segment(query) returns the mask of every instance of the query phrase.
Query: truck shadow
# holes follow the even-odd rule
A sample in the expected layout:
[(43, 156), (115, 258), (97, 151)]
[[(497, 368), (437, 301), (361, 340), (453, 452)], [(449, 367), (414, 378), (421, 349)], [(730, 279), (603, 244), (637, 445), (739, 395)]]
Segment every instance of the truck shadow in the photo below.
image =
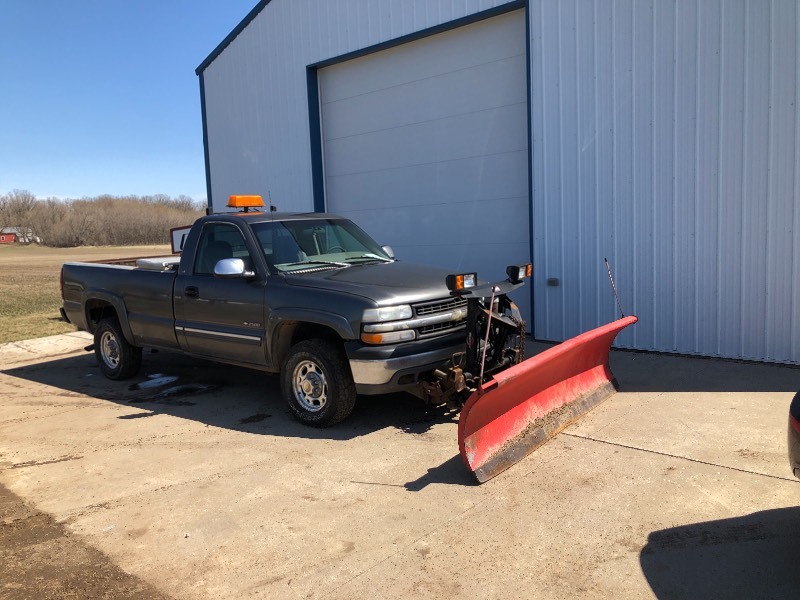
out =
[(796, 569), (800, 553), (800, 506), (762, 511), (739, 517), (693, 524), (652, 532), (640, 554), (640, 566), (655, 596), (661, 600), (685, 600), (697, 598), (797, 598), (800, 587), (800, 570)]
[[(620, 385), (620, 391), (629, 392), (794, 392), (800, 389), (800, 367), (796, 365), (773, 364), (739, 360), (617, 349), (613, 349), (610, 356), (610, 366)], [(526, 345), (526, 358), (554, 347), (555, 343), (533, 341), (529, 338)]]
[(92, 353), (2, 370), (5, 375), (56, 388), (56, 396), (62, 396), (67, 403), (82, 395), (108, 401), (130, 409), (119, 414), (118, 419), (142, 419), (161, 414), (198, 421), (210, 426), (263, 435), (342, 440), (353, 439), (387, 427), (394, 427), (411, 435), (423, 434), (436, 424), (457, 422), (457, 415), (428, 410), (422, 401), (408, 394), (397, 394), (381, 396), (359, 396), (353, 413), (347, 420), (330, 428), (319, 429), (303, 425), (292, 417), (281, 396), (279, 376), (168, 353), (151, 353), (146, 351), (143, 357), (141, 376), (125, 381), (110, 381), (103, 376)]
[(800, 388), (800, 369), (793, 365), (780, 365), (701, 357), (691, 357), (630, 351), (611, 351), (611, 366), (624, 392), (794, 392)]

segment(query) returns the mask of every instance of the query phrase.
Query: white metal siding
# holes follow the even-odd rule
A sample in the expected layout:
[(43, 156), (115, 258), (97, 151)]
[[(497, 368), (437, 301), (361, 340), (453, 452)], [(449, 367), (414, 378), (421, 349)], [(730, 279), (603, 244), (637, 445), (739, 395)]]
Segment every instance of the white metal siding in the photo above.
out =
[[(640, 322), (619, 338), (622, 345), (635, 348), (797, 363), (800, 359), (800, 125), (798, 114), (800, 8), (795, 0), (679, 0), (672, 2), (630, 0), (531, 0), (529, 7), (532, 63), (531, 86), (536, 335), (546, 339), (563, 339), (614, 317), (614, 305), (601, 259), (606, 256), (612, 261), (624, 309), (639, 316)], [(546, 287), (547, 276), (561, 279), (560, 287)]]
[[(524, 10), (509, 13), (319, 70), (327, 210), (352, 218), (383, 243), (391, 244), (400, 259), (458, 270), (477, 270), (482, 279), (505, 279), (505, 265), (530, 261), (528, 172), (526, 42)], [(526, 288), (516, 298), (525, 317), (529, 320), (530, 288)]]
[(236, 193), (271, 193), (274, 203), (282, 210), (313, 210), (307, 98), (306, 66), (508, 3), (498, 0), (394, 0), (388, 3), (369, 0), (272, 0), (255, 18), (203, 72), (205, 93), (211, 190), (215, 210), (222, 210), (229, 194)]

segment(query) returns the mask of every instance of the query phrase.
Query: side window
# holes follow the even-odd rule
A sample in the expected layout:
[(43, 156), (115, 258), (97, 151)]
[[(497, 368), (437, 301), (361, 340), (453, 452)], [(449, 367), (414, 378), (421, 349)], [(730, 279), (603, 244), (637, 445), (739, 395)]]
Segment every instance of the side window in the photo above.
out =
[(252, 269), (252, 262), (243, 236), (239, 229), (232, 225), (221, 223), (210, 223), (205, 225), (201, 233), (193, 271), (197, 275), (208, 275), (213, 276), (214, 267), (218, 261), (227, 258), (240, 258), (244, 260), (246, 269)]

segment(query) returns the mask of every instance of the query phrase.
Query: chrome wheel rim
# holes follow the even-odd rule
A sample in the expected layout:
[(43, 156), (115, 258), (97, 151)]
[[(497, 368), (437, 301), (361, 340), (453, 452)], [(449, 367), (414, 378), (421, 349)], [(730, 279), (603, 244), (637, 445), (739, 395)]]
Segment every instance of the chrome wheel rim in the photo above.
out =
[(293, 374), (293, 391), (296, 399), (302, 408), (311, 412), (317, 412), (323, 409), (327, 402), (328, 386), (325, 375), (321, 368), (315, 362), (305, 360), (299, 363), (295, 368)]
[(120, 363), (120, 350), (118, 341), (116, 337), (113, 333), (107, 331), (102, 334), (100, 342), (101, 355), (105, 365), (111, 369), (116, 369)]

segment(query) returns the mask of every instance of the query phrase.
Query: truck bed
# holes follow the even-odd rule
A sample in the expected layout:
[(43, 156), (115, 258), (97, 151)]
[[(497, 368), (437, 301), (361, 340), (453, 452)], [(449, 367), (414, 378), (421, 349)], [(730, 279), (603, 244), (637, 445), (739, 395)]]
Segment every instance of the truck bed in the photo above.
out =
[(62, 269), (64, 306), (68, 320), (81, 329), (92, 331), (91, 314), (87, 314), (86, 310), (91, 311), (92, 303), (86, 298), (97, 298), (114, 305), (119, 314), (124, 314), (135, 344), (148, 344), (168, 348), (179, 348), (174, 328), (173, 287), (178, 265), (171, 266), (177, 257), (142, 257), (120, 260), (85, 263), (65, 263)]

